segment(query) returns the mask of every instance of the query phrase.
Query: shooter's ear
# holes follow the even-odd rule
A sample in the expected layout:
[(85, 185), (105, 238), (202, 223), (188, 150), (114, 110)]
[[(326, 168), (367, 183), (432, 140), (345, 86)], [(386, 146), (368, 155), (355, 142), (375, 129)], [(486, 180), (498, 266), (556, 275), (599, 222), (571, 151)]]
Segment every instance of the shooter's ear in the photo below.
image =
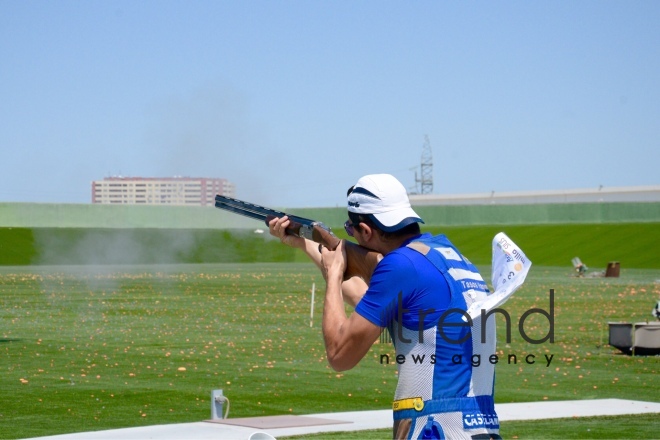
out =
[(360, 232), (365, 239), (365, 240), (369, 240), (372, 236), (375, 230), (367, 223), (363, 222), (358, 223), (360, 224), (353, 226), (357, 228), (359, 227), (360, 228)]

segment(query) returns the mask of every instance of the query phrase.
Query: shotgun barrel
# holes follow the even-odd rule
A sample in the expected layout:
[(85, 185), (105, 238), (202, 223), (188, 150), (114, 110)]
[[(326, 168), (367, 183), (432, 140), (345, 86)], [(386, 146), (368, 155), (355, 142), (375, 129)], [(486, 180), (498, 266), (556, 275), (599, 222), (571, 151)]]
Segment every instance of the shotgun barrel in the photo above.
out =
[[(321, 222), (293, 215), (244, 201), (216, 194), (214, 207), (262, 221), (267, 225), (274, 218), (289, 217), (290, 225), (286, 228), (287, 233), (295, 236), (302, 237), (320, 244), (333, 251), (338, 247), (341, 240), (332, 231), (328, 226)], [(347, 265), (344, 278), (347, 279), (353, 276), (358, 276), (362, 278), (368, 283), (375, 267), (382, 258), (381, 254), (358, 245), (349, 241), (345, 241), (345, 247), (347, 255)]]

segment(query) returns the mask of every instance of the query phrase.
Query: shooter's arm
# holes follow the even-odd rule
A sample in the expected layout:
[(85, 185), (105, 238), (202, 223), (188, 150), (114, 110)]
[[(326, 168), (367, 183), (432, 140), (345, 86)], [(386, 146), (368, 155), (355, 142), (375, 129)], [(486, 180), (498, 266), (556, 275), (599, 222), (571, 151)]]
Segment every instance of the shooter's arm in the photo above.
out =
[[(319, 244), (311, 240), (300, 237), (289, 227), (291, 222), (287, 219), (273, 217), (269, 223), (269, 230), (272, 236), (281, 237), (282, 242), (288, 245), (302, 250), (319, 269), (323, 270), (322, 261), (322, 255), (319, 251)], [(342, 294), (346, 303), (354, 307), (360, 300), (366, 291), (368, 286), (368, 281), (373, 270), (365, 267), (363, 276), (352, 276), (356, 272), (346, 272), (342, 286)], [(352, 243), (346, 242), (351, 248), (350, 252), (355, 262), (362, 258), (358, 253), (364, 249)], [(282, 235), (283, 231), (287, 234)], [(376, 260), (373, 265), (377, 264)]]
[[(344, 280), (357, 276), (361, 278), (368, 284), (371, 276), (377, 264), (382, 258), (382, 254), (363, 247), (349, 241), (345, 241), (346, 245), (347, 259), (347, 266), (344, 275)], [(318, 222), (314, 222), (310, 225), (303, 225), (292, 220), (286, 228), (287, 234), (304, 237), (329, 249), (334, 250), (338, 247), (341, 240), (337, 237), (322, 223)], [(304, 249), (320, 268), (320, 259), (317, 261), (315, 257), (309, 254), (309, 249)], [(267, 221), (270, 226), (270, 221), (276, 217), (270, 215)], [(308, 242), (305, 246), (309, 246)]]
[[(319, 244), (331, 250), (336, 250), (341, 240), (332, 233), (330, 229), (322, 223), (308, 219), (287, 214), (283, 212), (224, 196), (216, 195), (215, 200), (215, 207), (265, 222), (270, 228), (270, 222), (275, 218), (280, 218), (287, 216), (290, 222), (286, 227), (286, 233), (296, 238), (303, 238)], [(356, 244), (346, 241), (346, 250), (348, 260), (344, 280), (356, 276), (360, 277), (368, 284), (375, 267), (382, 258), (381, 254), (371, 251)], [(311, 256), (308, 249), (309, 243), (305, 243), (303, 250)], [(296, 244), (295, 247), (302, 247), (302, 244)], [(311, 259), (319, 265), (316, 258)]]

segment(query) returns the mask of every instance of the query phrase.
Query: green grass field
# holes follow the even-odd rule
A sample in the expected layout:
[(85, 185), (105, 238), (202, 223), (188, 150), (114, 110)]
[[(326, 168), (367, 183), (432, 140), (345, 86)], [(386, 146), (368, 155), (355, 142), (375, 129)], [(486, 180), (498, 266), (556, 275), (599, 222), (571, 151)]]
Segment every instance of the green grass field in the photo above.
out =
[[(381, 365), (380, 356), (394, 352), (389, 344), (376, 344), (356, 369), (339, 374), (327, 366), (320, 329), (322, 278), (310, 263), (247, 263), (108, 266), (46, 266), (0, 267), (0, 379), (3, 395), (0, 404), (0, 438), (19, 438), (144, 425), (200, 421), (210, 418), (210, 392), (221, 388), (231, 401), (230, 417), (327, 412), (390, 408), (397, 377), (395, 364)], [(631, 269), (622, 263), (621, 278), (575, 278), (567, 261), (563, 267), (533, 266), (525, 286), (505, 305), (515, 322), (529, 307), (549, 308), (548, 291), (555, 290), (555, 342), (536, 345), (525, 343), (514, 324), (511, 343), (504, 342), (504, 321), (498, 318), (499, 337), (496, 394), (496, 402), (613, 398), (658, 401), (659, 357), (629, 357), (607, 345), (607, 321), (648, 320), (654, 303), (660, 296), (660, 269)], [(625, 431), (611, 429), (606, 436), (625, 438), (657, 438), (652, 417), (635, 417), (573, 422), (582, 428), (607, 423), (626, 424)], [(522, 422), (502, 423), (502, 433), (506, 438), (567, 437), (578, 430), (559, 421), (547, 421), (541, 431)], [(540, 338), (548, 332), (548, 319), (534, 314), (524, 323), (530, 336)], [(317, 289), (314, 326), (309, 328), (310, 292), (313, 282)], [(534, 256), (513, 233), (509, 233), (534, 261)], [(523, 361), (528, 354), (536, 355), (534, 365)], [(512, 354), (519, 358), (516, 364), (504, 361)], [(543, 356), (553, 356), (548, 367)], [(481, 271), (489, 278), (487, 265)]]

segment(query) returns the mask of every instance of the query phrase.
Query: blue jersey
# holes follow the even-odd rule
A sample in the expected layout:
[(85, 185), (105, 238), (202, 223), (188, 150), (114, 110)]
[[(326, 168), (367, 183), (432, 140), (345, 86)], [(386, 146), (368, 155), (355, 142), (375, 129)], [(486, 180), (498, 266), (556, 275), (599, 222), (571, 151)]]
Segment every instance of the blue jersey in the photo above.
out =
[[(494, 365), (488, 362), (488, 357), (495, 353), (495, 319), (488, 319), (485, 342), (481, 341), (481, 320), (466, 320), (469, 304), (489, 294), (487, 286), (476, 268), (442, 235), (423, 234), (408, 241), (402, 247), (387, 254), (374, 270), (368, 290), (356, 307), (356, 312), (374, 324), (389, 329), (395, 348), (395, 359), (400, 374), (395, 395), (394, 420), (411, 419), (410, 438), (415, 438), (434, 426), (437, 431), (453, 438), (469, 437), (476, 434), (497, 434), (499, 426), (493, 404)], [(475, 366), (477, 357), (481, 361)]]

